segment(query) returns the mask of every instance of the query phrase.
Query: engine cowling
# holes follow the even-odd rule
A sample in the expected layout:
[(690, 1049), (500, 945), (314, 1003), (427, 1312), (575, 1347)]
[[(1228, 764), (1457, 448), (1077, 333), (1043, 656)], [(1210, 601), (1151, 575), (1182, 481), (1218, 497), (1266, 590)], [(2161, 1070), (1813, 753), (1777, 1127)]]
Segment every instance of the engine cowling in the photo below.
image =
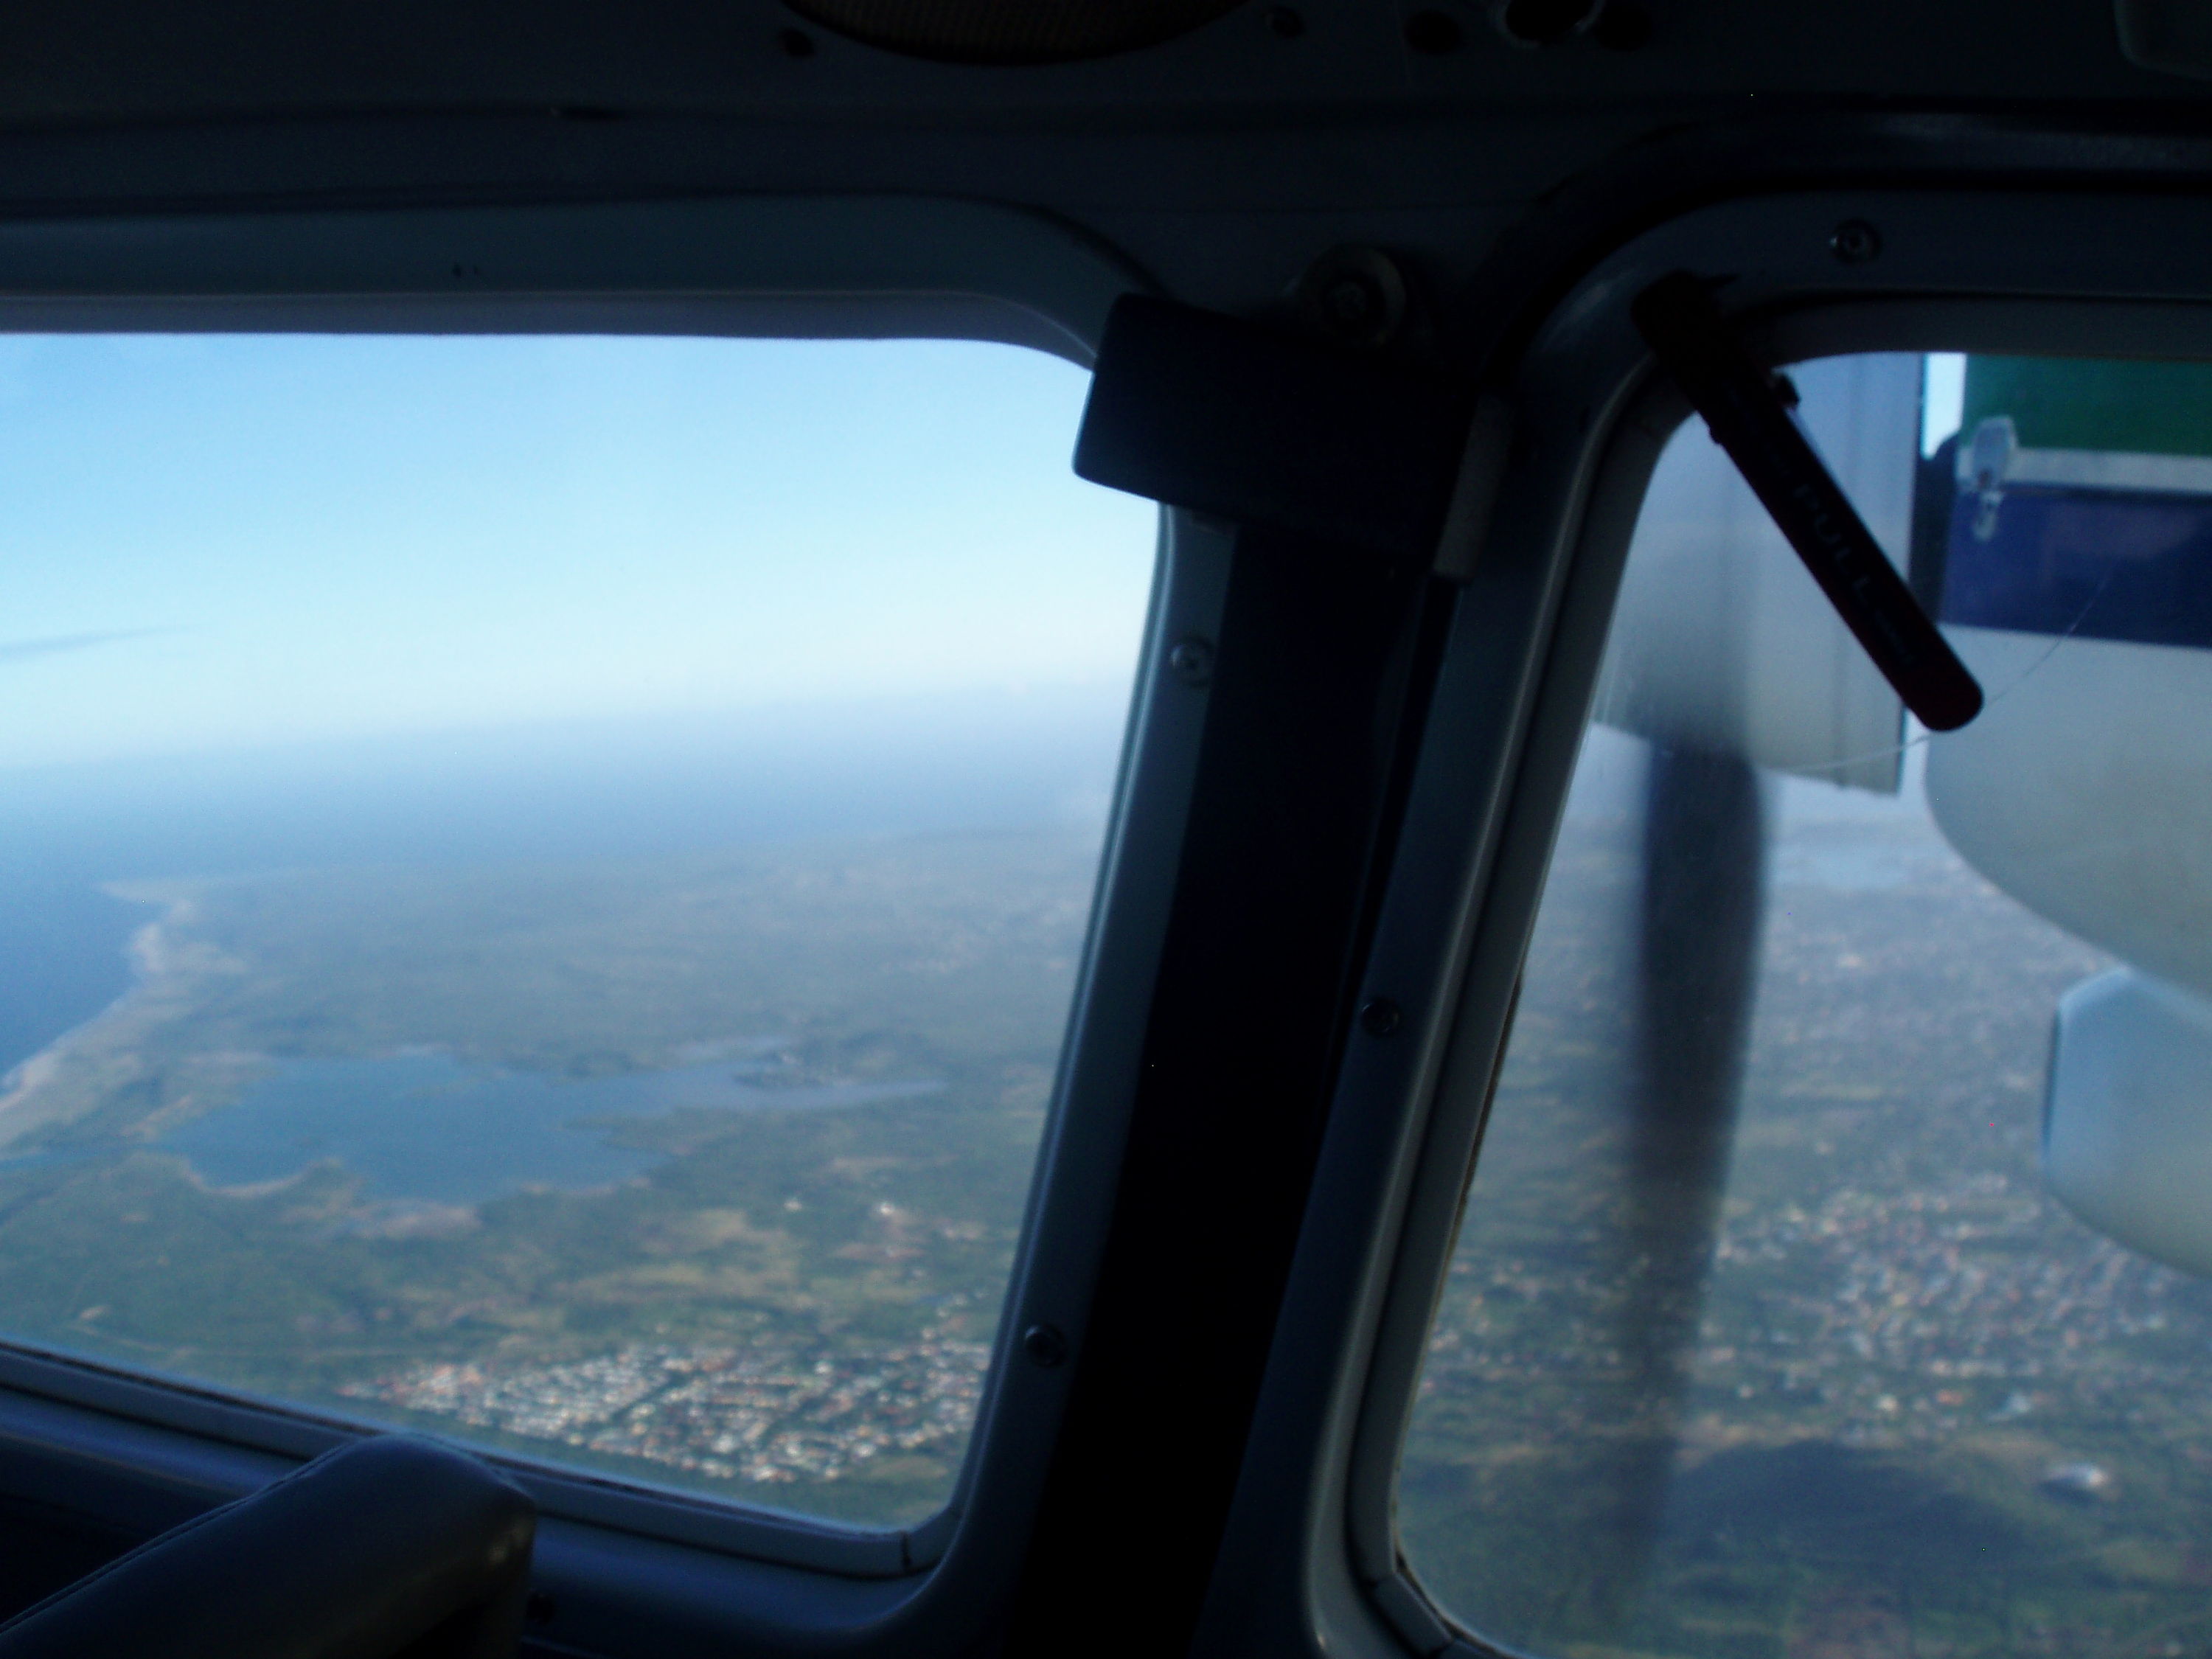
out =
[(1955, 647), (1990, 692), (1989, 708), (1970, 728), (1931, 739), (1926, 782), (1936, 820), (1960, 853), (2009, 896), (2129, 964), (2069, 991), (2057, 1013), (2042, 1144), (2046, 1182), (2081, 1218), (2142, 1252), (2195, 1273), (2212, 1273), (2212, 374), (2195, 365), (1972, 359), (1941, 575), (1941, 617)]

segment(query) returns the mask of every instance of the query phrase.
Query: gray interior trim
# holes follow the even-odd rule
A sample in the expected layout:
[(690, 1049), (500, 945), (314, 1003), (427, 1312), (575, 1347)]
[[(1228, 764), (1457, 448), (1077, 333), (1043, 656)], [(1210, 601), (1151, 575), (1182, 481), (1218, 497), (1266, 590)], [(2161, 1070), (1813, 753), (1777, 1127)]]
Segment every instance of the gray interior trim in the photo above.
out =
[(1107, 310), (1120, 293), (1152, 286), (1142, 272), (1082, 232), (1040, 213), (928, 197), (755, 197), (660, 202), (0, 221), (0, 329), (89, 330), (684, 333), (848, 337), (973, 337), (1033, 346), (1086, 365)]
[(151, 1507), (148, 1518), (157, 1528), (249, 1492), (297, 1467), (297, 1460), (239, 1447), (205, 1437), (139, 1424), (125, 1424), (93, 1409), (10, 1390), (0, 1394), (0, 1456), (9, 1466), (9, 1492), (118, 1523), (129, 1519), (123, 1510)]
[(0, 333), (250, 332), (429, 335), (628, 335), (845, 339), (963, 339), (1024, 346), (1088, 367), (1091, 350), (1082, 338), (1040, 310), (981, 295), (921, 292), (836, 295), (717, 294), (707, 292), (641, 297), (623, 294), (338, 295), (324, 297), (183, 295), (162, 299), (0, 295)]
[[(1345, 1493), (1346, 1536), (1355, 1561), (1370, 1573), (1384, 1567), (1395, 1593), (1376, 1595), (1375, 1607), (1401, 1642), (1425, 1654), (1437, 1651), (1432, 1635), (1457, 1628), (1421, 1589), (1418, 1575), (1401, 1556), (1395, 1523), (1398, 1453), (1412, 1416), (1425, 1345), (1473, 1176), (1526, 952), (1595, 682), (1617, 586), (1642, 497), (1667, 438), (1687, 411), (1670, 385), (1646, 380), (1611, 434), (1579, 529), (1547, 668), (1514, 787), (1517, 800), (1500, 835), (1483, 910), (1451, 1021), (1449, 1049), (1403, 1209), (1398, 1272), (1380, 1315)], [(1409, 1260), (1434, 1264), (1425, 1277), (1407, 1271)], [(1382, 1443), (1392, 1449), (1388, 1462), (1366, 1454)]]
[(1131, 726), (1068, 1035), (972, 1449), (952, 1499), (950, 1540), (925, 1537), (916, 1547), (945, 1550), (924, 1594), (980, 1608), (993, 1592), (1006, 1587), (1026, 1547), (1029, 1518), (1039, 1499), (1073, 1366), (1037, 1364), (1020, 1350), (1020, 1333), (1040, 1322), (1061, 1331), (1068, 1357), (1079, 1352), (1084, 1335), (1079, 1311), (1088, 1306), (1112, 1213), (1113, 1186), (1097, 1173), (1119, 1165), (1134, 1097), (1152, 984), (1165, 933), (1209, 695), (1171, 672), (1168, 658), (1178, 641), (1217, 638), (1232, 547), (1225, 530), (1177, 511), (1162, 514), (1162, 571), (1139, 665)]
[[(1594, 340), (1571, 331), (1514, 383), (1514, 445), (1489, 534), (1455, 602), (1388, 892), (1378, 920), (1363, 993), (1399, 1001), (1407, 1018), (1389, 1038), (1356, 1038), (1348, 1050), (1239, 1492), (1200, 1640), (1210, 1650), (1262, 1655), (1313, 1644), (1347, 1654), (1401, 1654), (1405, 1642), (1376, 1606), (1376, 1589), (1404, 1580), (1387, 1523), (1370, 1547), (1355, 1551), (1345, 1527), (1364, 1407), (1402, 1411), (1403, 1395), (1369, 1383), (1369, 1365), (1407, 1206), (1431, 1170), (1420, 1153), (1429, 1108), (1449, 1060), (1462, 978), (1479, 973), (1485, 948), (1506, 952), (1500, 1022), (1521, 947), (1519, 923), (1496, 912), (1523, 899), (1532, 909), (1547, 842), (1519, 866), (1500, 864), (1508, 806), (1548, 787), (1530, 783), (1524, 744), (1540, 693), (1553, 683), (1570, 551), (1583, 515), (1598, 442), (1642, 366), (1632, 336), (1599, 329)], [(1434, 1633), (1425, 1626), (1412, 1632), (1418, 1647)], [(1580, 709), (1565, 723), (1578, 739)], [(1416, 1360), (1425, 1322), (1413, 1327)]]

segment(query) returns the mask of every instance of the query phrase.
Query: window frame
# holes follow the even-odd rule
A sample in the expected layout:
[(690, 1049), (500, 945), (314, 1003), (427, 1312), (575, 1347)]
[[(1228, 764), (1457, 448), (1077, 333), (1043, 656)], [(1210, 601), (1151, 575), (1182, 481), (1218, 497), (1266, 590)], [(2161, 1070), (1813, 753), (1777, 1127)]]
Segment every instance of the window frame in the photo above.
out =
[[(1419, 1370), (1510, 1026), (1513, 999), (1589, 709), (1631, 534), (1658, 454), (1688, 409), (1653, 367), (1626, 313), (1635, 293), (1679, 267), (1734, 275), (1723, 297), (1755, 349), (1778, 362), (1873, 350), (1998, 350), (2212, 356), (2212, 275), (2200, 204), (2179, 193), (1830, 188), (1724, 200), (1658, 224), (1595, 260), (1546, 313), (1504, 380), (1516, 413), (1514, 447), (1492, 526), (1462, 596), (1425, 738), (1403, 842), (1365, 975), (1366, 994), (1395, 996), (1409, 1012), (1402, 1036), (1349, 1054), (1200, 1645), (1207, 1653), (1294, 1651), (1379, 1659), (1504, 1652), (1458, 1625), (1422, 1589), (1395, 1530), (1395, 1482)], [(1881, 257), (1852, 265), (1831, 251), (1835, 228), (1855, 219), (1880, 228)]]
[[(1109, 252), (1047, 216), (952, 199), (760, 197), (664, 203), (0, 221), (0, 331), (634, 334), (824, 338), (959, 338), (1041, 349), (1087, 367), (1111, 301), (1146, 282)], [(1073, 1002), (979, 1416), (947, 1507), (907, 1528), (867, 1528), (668, 1490), (473, 1447), (528, 1489), (542, 1510), (537, 1577), (553, 1595), (554, 1622), (531, 1639), (602, 1651), (781, 1649), (831, 1638), (853, 1650), (972, 1645), (1012, 1588), (1064, 1400), (1066, 1371), (1024, 1359), (1017, 1335), (1040, 1316), (1073, 1328), (1098, 1264), (1111, 1206), (1093, 1173), (1118, 1161), (1206, 708), (1206, 690), (1165, 671), (1167, 643), (1212, 632), (1222, 599), (1228, 539), (1222, 527), (1164, 513), (1125, 744)], [(9, 1492), (53, 1503), (126, 1534), (150, 1534), (244, 1492), (374, 1425), (20, 1344), (0, 1344), (0, 1461)]]
[[(1203, 1650), (1375, 1656), (1485, 1650), (1441, 1619), (1401, 1562), (1389, 1501), (1411, 1391), (1455, 1226), (1643, 485), (1681, 405), (1651, 378), (1624, 307), (1641, 285), (1679, 264), (1734, 270), (1754, 339), (1782, 357), (1890, 349), (2146, 349), (2194, 328), (2212, 356), (2203, 240), (2185, 196), (1836, 189), (1724, 201), (1657, 225), (1564, 283), (1507, 374), (1517, 434), (1490, 532), (1460, 599), (1363, 986), (1407, 1011), (1401, 1027), (1352, 1042), (1198, 1644)], [(1006, 340), (1086, 362), (1109, 302), (1143, 277), (1056, 222), (1004, 209), (908, 198), (758, 198), (644, 204), (55, 219), (0, 222), (0, 325), (13, 329), (280, 329), (423, 332), (600, 331)], [(1169, 514), (1123, 770), (1071, 1030), (983, 1409), (951, 1506), (906, 1533), (864, 1533), (512, 1462), (545, 1504), (539, 1571), (560, 1612), (532, 1640), (596, 1650), (948, 1652), (984, 1642), (1018, 1573), (1067, 1374), (1009, 1357), (1013, 1334), (1040, 1313), (1073, 1323), (1089, 1297), (1113, 1195), (1095, 1173), (1117, 1162), (1205, 712), (1204, 692), (1163, 674), (1162, 647), (1218, 617), (1227, 544), (1221, 528)], [(0, 1453), (16, 1484), (143, 1532), (245, 1491), (354, 1429), (336, 1421), (20, 1349), (0, 1352)], [(1882, 258), (1847, 267), (1828, 251), (1834, 226), (1857, 216), (1881, 228)]]

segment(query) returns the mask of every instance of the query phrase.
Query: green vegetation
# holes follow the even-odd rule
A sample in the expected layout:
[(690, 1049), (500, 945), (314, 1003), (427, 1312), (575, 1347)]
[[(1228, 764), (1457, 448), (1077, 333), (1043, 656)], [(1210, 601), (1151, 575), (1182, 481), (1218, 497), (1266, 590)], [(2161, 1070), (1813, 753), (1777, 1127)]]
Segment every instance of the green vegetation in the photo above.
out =
[[(315, 871), (132, 890), (165, 915), (140, 940), (142, 988), (32, 1067), (0, 1112), (11, 1162), (0, 1167), (0, 1325), (15, 1336), (330, 1409), (456, 1432), (513, 1450), (858, 1520), (911, 1521), (943, 1502), (963, 1446), (1014, 1244), (1087, 914), (1096, 843), (1077, 835), (890, 840), (726, 856), (586, 866)], [(910, 1080), (932, 1091), (848, 1105), (677, 1111), (593, 1125), (608, 1143), (661, 1155), (643, 1174), (595, 1191), (513, 1190), (469, 1206), (409, 1202), (330, 1160), (259, 1188), (216, 1190), (161, 1142), (165, 1133), (223, 1108), (285, 1061), (438, 1048), (468, 1063), (578, 1078), (667, 1069), (744, 1040), (774, 1040), (756, 1087)]]
[[(1081, 836), (884, 841), (595, 866), (329, 870), (133, 890), (161, 907), (134, 994), (32, 1066), (0, 1111), (0, 1326), (21, 1339), (633, 1478), (874, 1523), (919, 1519), (948, 1493), (980, 1395), (1085, 925), (1096, 848)], [(2033, 1170), (2036, 1115), (2052, 1002), (2099, 959), (1986, 888), (1922, 824), (1903, 817), (1801, 826), (1783, 844), (1729, 1185), (1700, 1308), (1656, 1320), (1628, 1191), (1635, 847), (1624, 826), (1575, 826), (1562, 842), (1482, 1163), (1432, 1342), (1401, 1487), (1407, 1554), (1441, 1601), (1495, 1640), (1559, 1659), (1976, 1659), (2019, 1654), (2169, 1659), (2212, 1647), (2212, 1293), (2092, 1235), (2043, 1198)], [(933, 1085), (893, 1099), (605, 1116), (590, 1132), (635, 1161), (595, 1190), (508, 1188), (471, 1204), (415, 1200), (303, 1147), (299, 1174), (252, 1188), (213, 1187), (167, 1142), (298, 1061), (392, 1055), (430, 1046), (473, 1066), (577, 1079), (661, 1073), (738, 1052), (757, 1090), (884, 1082)]]

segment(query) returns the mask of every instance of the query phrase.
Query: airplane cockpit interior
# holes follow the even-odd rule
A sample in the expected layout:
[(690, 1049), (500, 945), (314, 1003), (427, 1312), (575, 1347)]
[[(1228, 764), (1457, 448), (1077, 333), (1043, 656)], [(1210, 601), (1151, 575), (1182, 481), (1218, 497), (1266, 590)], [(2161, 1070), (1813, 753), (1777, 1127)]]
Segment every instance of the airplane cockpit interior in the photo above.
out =
[(2212, 11), (2194, 0), (30, 0), (0, 13), (0, 1659), (2212, 1659)]

